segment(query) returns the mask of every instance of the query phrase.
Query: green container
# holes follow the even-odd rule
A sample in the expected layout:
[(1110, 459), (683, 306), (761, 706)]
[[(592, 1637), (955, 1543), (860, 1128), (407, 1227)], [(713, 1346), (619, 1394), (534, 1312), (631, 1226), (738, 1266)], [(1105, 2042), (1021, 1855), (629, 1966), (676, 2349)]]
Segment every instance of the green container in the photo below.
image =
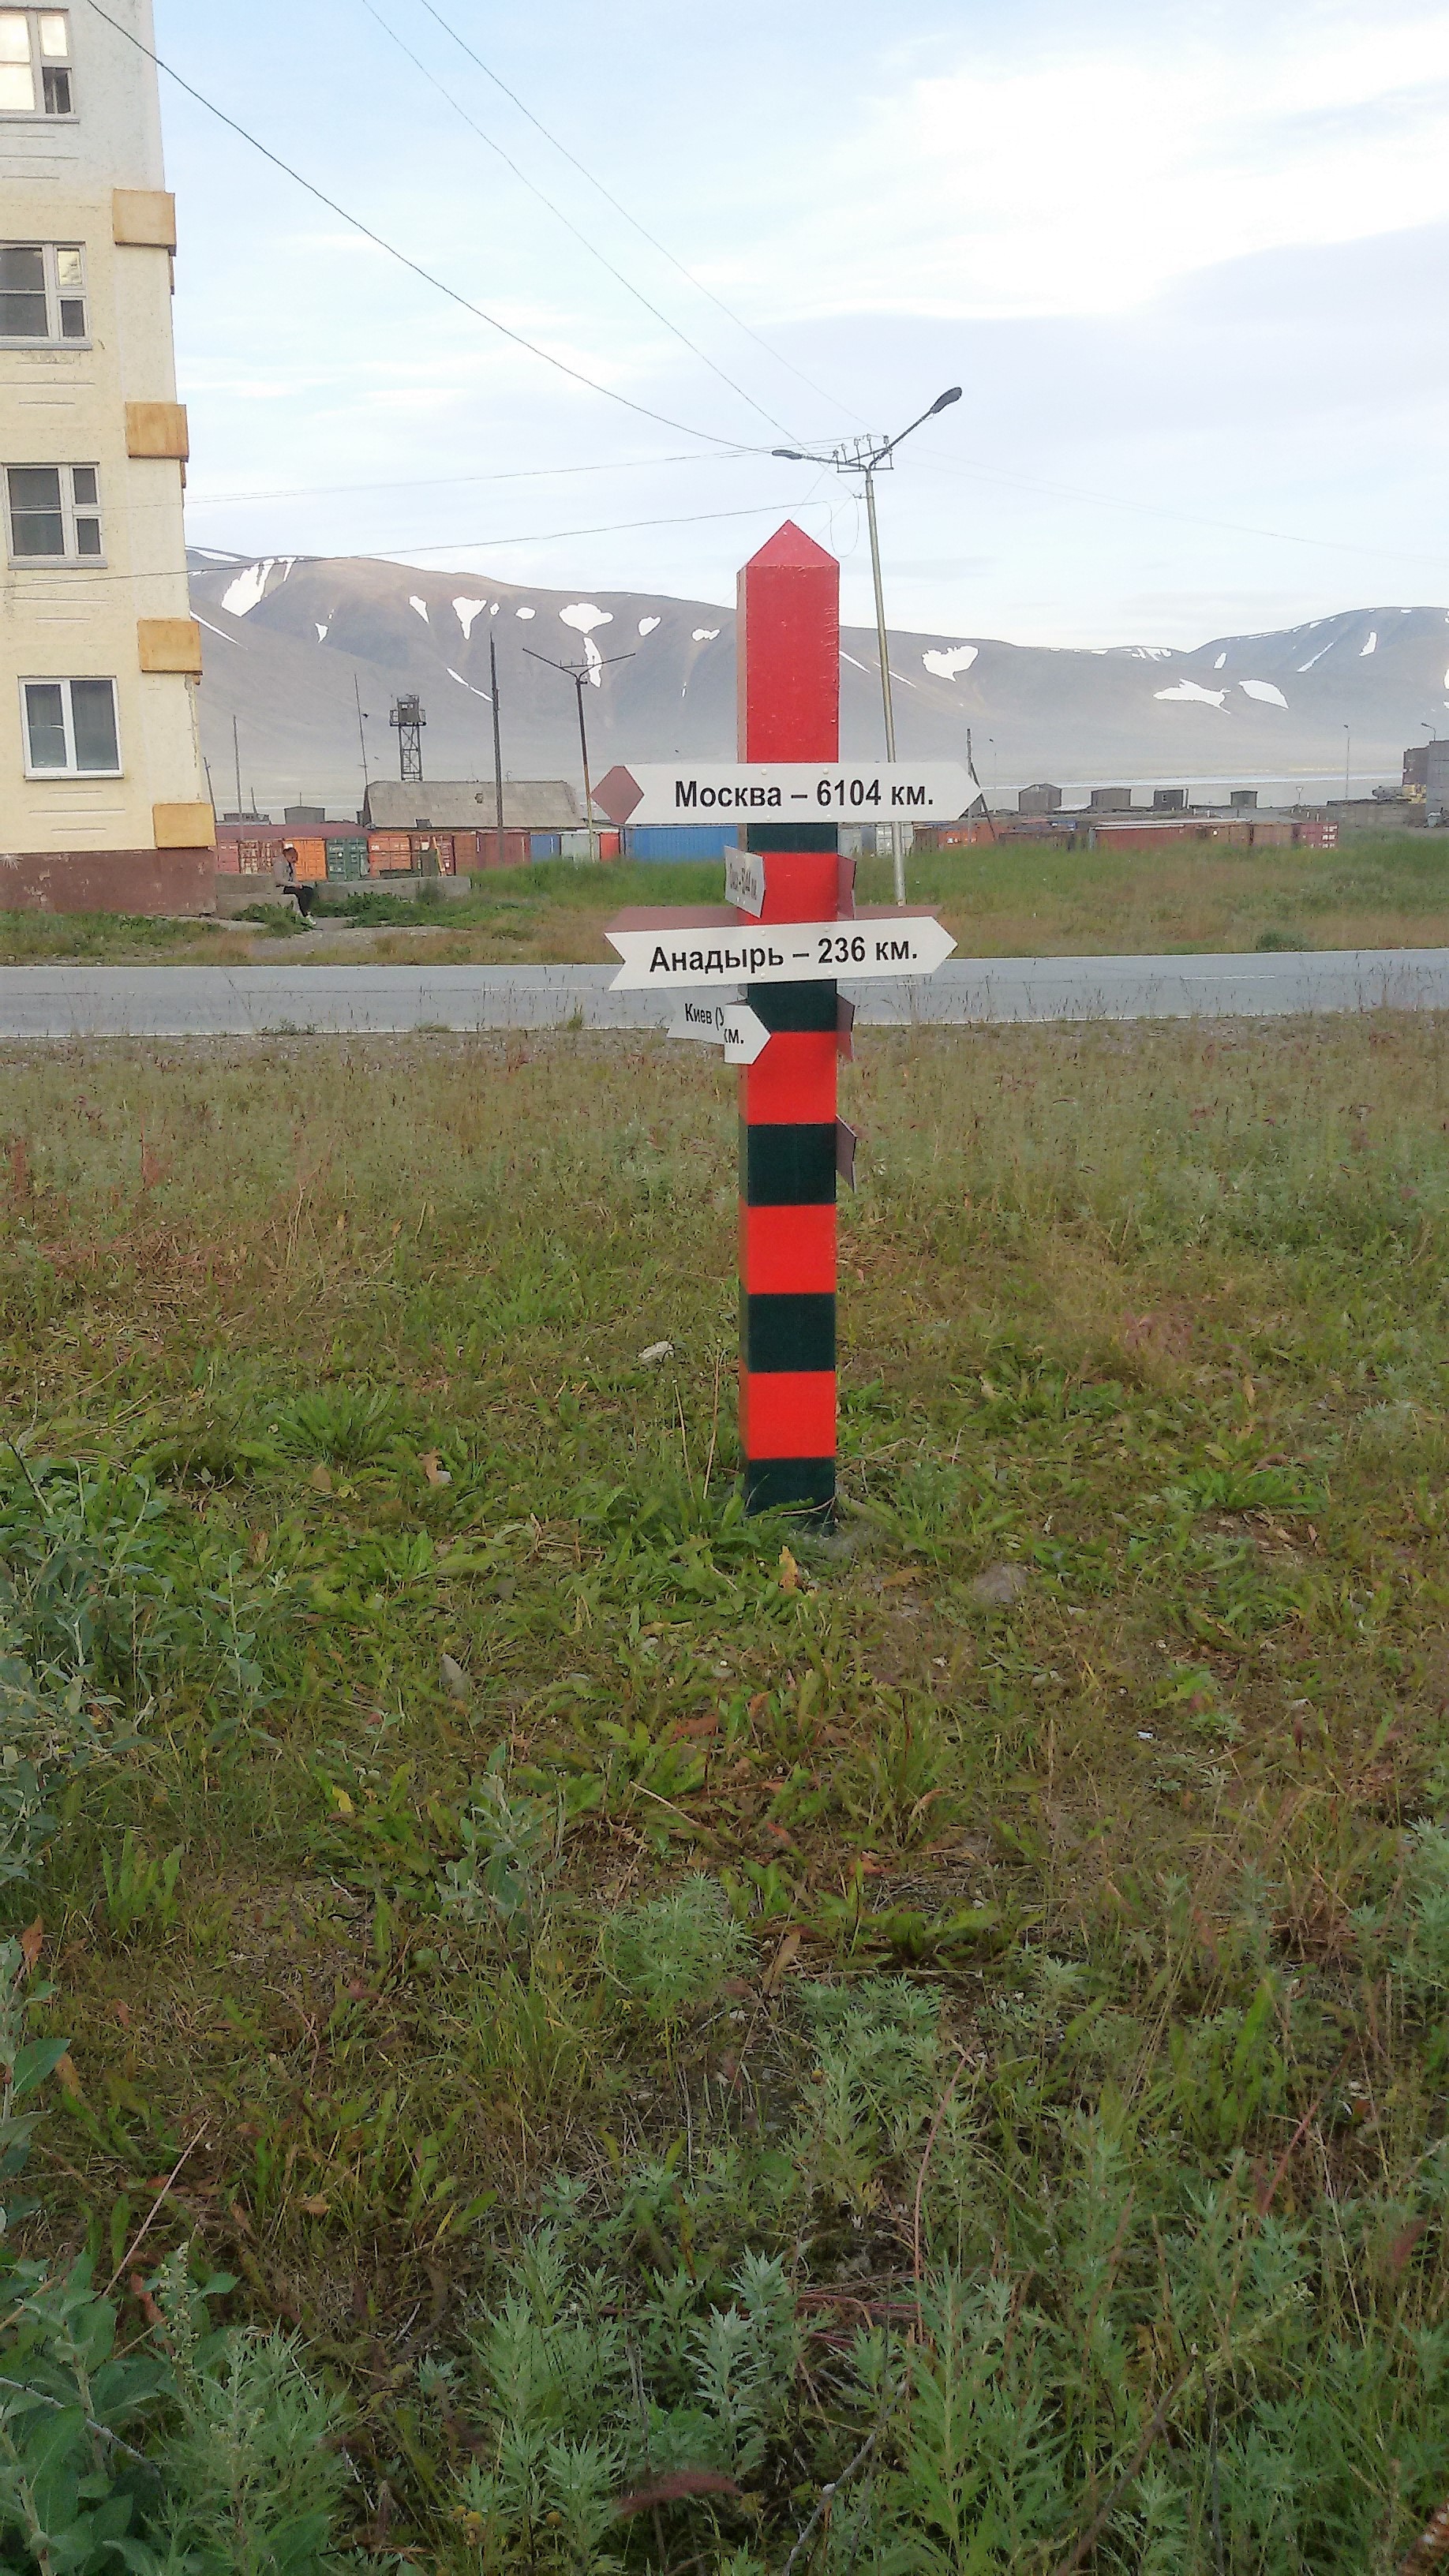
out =
[(326, 873), (329, 880), (359, 881), (369, 876), (368, 845), (365, 837), (348, 836), (344, 838), (328, 838), (325, 843)]

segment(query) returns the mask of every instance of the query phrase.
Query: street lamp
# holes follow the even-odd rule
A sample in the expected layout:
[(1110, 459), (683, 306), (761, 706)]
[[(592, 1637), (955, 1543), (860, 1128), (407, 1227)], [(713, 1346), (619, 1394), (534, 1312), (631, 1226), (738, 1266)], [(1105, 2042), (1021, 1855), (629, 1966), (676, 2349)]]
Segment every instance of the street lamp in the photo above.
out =
[(1346, 738), (1345, 753), (1344, 796), (1345, 806), (1350, 800), (1351, 728), (1346, 721), (1343, 726)]
[[(863, 476), (871, 553), (887, 759), (895, 760), (895, 728), (874, 484), (875, 472), (890, 463), (895, 451), (907, 436), (962, 398), (962, 388), (956, 385), (942, 393), (925, 412), (894, 437), (881, 441), (862, 436), (838, 444), (826, 454), (783, 447), (772, 452), (777, 458), (832, 467), (845, 476)], [(903, 828), (893, 820), (891, 827), (895, 902), (900, 906), (906, 900)]]
[(567, 676), (575, 686), (582, 758), (585, 803), (590, 863), (597, 864), (599, 855), (597, 829), (593, 814), (591, 784), (583, 691), (592, 680), (595, 671), (635, 657), (633, 653), (601, 658), (598, 662), (579, 665), (558, 663), (525, 646), (524, 653)]

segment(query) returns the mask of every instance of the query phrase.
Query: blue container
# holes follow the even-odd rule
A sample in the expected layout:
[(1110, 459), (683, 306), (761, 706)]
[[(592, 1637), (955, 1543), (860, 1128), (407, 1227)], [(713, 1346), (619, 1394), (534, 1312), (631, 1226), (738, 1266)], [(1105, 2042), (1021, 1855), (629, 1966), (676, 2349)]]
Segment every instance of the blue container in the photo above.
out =
[(557, 859), (561, 853), (561, 837), (559, 833), (534, 832), (530, 834), (530, 858), (535, 861)]
[(624, 856), (637, 861), (718, 861), (738, 846), (738, 826), (717, 825), (695, 827), (683, 826), (644, 827), (626, 830), (624, 836)]

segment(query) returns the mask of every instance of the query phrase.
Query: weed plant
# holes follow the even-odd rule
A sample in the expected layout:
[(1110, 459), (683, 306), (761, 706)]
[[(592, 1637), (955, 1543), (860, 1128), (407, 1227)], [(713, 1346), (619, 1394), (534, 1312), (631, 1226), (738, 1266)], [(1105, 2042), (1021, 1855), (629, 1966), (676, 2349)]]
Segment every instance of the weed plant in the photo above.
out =
[(728, 2576), (1161, 2570), (1161, 2576), (1391, 2576), (1449, 2495), (1446, 2053), (1449, 2043), (1444, 1326), (1449, 1287), (1449, 1030), (1422, 1016), (1245, 1029), (872, 1036), (849, 1077), (863, 1185), (842, 1213), (842, 1518), (832, 1535), (743, 1518), (733, 1490), (733, 1132), (718, 1075), (646, 1044), (564, 1039), (16, 1052), (0, 1283), (8, 1446), (0, 1450), (0, 2261), (0, 2565), (49, 2569), (726, 2571)]

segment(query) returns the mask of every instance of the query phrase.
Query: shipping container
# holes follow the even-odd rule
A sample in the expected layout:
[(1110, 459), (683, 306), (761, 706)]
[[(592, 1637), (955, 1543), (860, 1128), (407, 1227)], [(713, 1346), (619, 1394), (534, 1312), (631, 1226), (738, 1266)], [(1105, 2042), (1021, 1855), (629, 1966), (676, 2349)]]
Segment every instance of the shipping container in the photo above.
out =
[(368, 843), (365, 836), (329, 837), (324, 843), (326, 876), (330, 880), (359, 881), (368, 875)]
[(587, 827), (575, 827), (547, 837), (557, 842), (556, 855), (578, 864), (588, 864), (596, 851), (599, 860), (615, 860), (620, 854), (621, 835), (617, 830), (597, 829), (594, 835), (594, 850), (591, 846)]
[(636, 861), (717, 861), (738, 847), (738, 827), (724, 824), (697, 827), (681, 826), (627, 828), (624, 834), (625, 856)]
[(295, 879), (300, 882), (324, 882), (327, 874), (326, 844), (324, 839), (297, 835), (288, 843), (295, 856)]
[(534, 837), (526, 830), (504, 826), (501, 855), (498, 846), (499, 835), (492, 828), (485, 828), (476, 835), (476, 856), (473, 861), (474, 868), (514, 868), (528, 865), (533, 855), (530, 843)]
[(367, 835), (369, 870), (372, 877), (410, 874), (412, 866), (411, 840), (408, 833), (373, 831)]
[(451, 835), (430, 832), (414, 833), (411, 837), (413, 871), (424, 878), (455, 874), (454, 842)]

